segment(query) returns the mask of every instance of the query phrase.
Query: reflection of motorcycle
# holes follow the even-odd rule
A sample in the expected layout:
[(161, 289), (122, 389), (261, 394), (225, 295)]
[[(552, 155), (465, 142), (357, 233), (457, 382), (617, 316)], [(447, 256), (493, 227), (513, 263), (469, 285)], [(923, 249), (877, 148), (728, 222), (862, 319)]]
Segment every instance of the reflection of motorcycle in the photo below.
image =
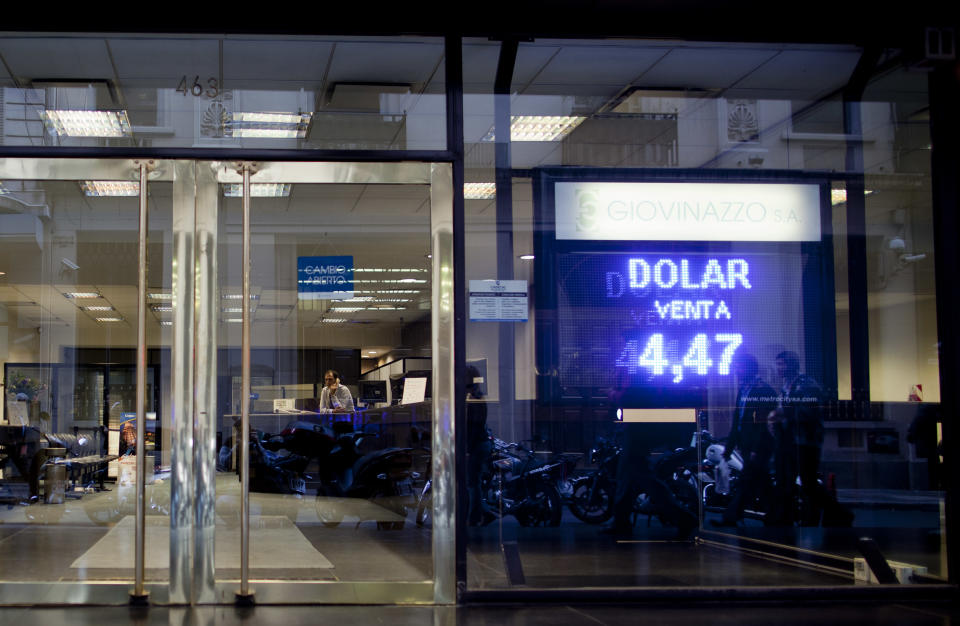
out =
[(377, 520), (378, 529), (399, 530), (404, 527), (407, 508), (412, 499), (413, 480), (419, 476), (414, 470), (414, 451), (409, 448), (386, 448), (358, 458), (352, 466), (343, 470), (336, 479), (322, 481), (317, 494), (317, 513), (324, 525), (335, 528), (344, 518), (344, 498), (363, 498), (389, 511), (402, 519), (389, 521)]
[(494, 448), (490, 463), (493, 471), (483, 478), (482, 491), (488, 510), (498, 516), (513, 515), (522, 526), (557, 526), (561, 523), (563, 502), (556, 486), (558, 480), (562, 478), (566, 461), (542, 462), (530, 451), (515, 443), (510, 444), (494, 438)]
[(588, 475), (577, 477), (571, 480), (572, 494), (568, 506), (573, 515), (584, 522), (592, 524), (602, 524), (612, 517), (615, 491), (616, 470), (619, 460), (620, 448), (612, 442), (600, 438), (598, 445), (590, 451), (591, 462), (598, 468)]
[[(612, 517), (616, 488), (617, 468), (622, 450), (615, 443), (602, 439), (591, 452), (591, 461), (598, 467), (594, 472), (573, 479), (573, 495), (568, 504), (571, 511), (581, 521), (592, 524), (602, 524)], [(695, 514), (699, 509), (700, 492), (697, 473), (698, 457), (697, 441), (695, 437), (691, 445), (664, 452), (651, 453), (651, 468), (656, 478), (666, 486), (679, 505)], [(646, 494), (640, 493), (634, 506), (634, 515), (660, 515)]]
[(697, 476), (705, 510), (715, 512), (723, 511), (729, 504), (732, 495), (738, 487), (739, 477), (743, 467), (743, 460), (739, 451), (734, 450), (728, 461), (723, 458), (725, 445), (711, 436), (708, 431), (699, 432), (701, 447), (706, 446), (704, 457), (698, 469)]

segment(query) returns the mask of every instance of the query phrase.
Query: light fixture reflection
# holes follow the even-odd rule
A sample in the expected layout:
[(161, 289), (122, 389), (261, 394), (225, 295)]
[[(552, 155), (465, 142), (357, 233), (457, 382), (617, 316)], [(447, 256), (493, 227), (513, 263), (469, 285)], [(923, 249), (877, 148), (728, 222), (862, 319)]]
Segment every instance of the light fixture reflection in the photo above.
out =
[(306, 136), (306, 131), (312, 117), (312, 113), (282, 113), (260, 112), (235, 112), (228, 124), (228, 133), (237, 138), (302, 138)]
[(139, 182), (131, 181), (82, 181), (81, 188), (84, 194), (89, 197), (135, 197), (139, 196)]
[[(559, 141), (568, 135), (580, 124), (588, 118), (584, 116), (511, 116), (511, 140), (515, 142), (524, 142), (528, 141), (547, 142)], [(495, 141), (495, 131), (492, 127), (481, 140), (486, 142)]]
[[(287, 197), (290, 195), (292, 184), (286, 183), (252, 183), (250, 193), (251, 197)], [(229, 183), (223, 185), (224, 197), (242, 197), (242, 184), (238, 183)]]
[(464, 199), (476, 199), (481, 200), (494, 199), (496, 196), (496, 184), (492, 182), (464, 183)]
[(75, 137), (97, 137), (112, 138), (131, 136), (131, 128), (126, 111), (56, 110), (39, 111), (41, 117), (50, 133), (60, 136)]

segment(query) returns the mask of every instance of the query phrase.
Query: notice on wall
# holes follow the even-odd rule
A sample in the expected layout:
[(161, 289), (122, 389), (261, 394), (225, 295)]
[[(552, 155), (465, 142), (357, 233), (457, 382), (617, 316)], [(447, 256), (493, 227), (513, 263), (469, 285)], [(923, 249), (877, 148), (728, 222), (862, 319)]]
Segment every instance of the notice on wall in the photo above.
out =
[(403, 405), (422, 402), (425, 400), (427, 378), (421, 377), (419, 378), (406, 378), (404, 381), (403, 394), (401, 403)]
[(469, 303), (470, 321), (476, 321), (505, 322), (528, 321), (528, 290), (527, 281), (523, 280), (469, 280)]
[(347, 299), (354, 297), (354, 264), (352, 256), (306, 256), (298, 257), (297, 270), (298, 300)]

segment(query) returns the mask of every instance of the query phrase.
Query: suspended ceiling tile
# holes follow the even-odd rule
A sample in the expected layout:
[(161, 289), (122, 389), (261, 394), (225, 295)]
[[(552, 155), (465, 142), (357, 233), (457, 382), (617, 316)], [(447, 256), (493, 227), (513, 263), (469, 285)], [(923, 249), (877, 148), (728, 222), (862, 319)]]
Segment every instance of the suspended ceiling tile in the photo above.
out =
[(443, 43), (430, 44), (426, 43), (388, 42), (368, 43), (342, 42), (337, 44), (330, 70), (328, 84), (341, 82), (380, 83), (404, 83), (415, 84), (427, 82), (443, 55)]
[(848, 81), (853, 70), (861, 55), (858, 50), (834, 50), (830, 51), (808, 50), (784, 50), (733, 86), (739, 89), (777, 90), (803, 91), (813, 94), (825, 93), (843, 87)]
[(659, 48), (626, 47), (618, 46), (566, 46), (551, 60), (535, 79), (535, 84), (576, 85), (607, 85), (611, 84), (626, 85), (649, 68), (664, 55), (665, 51)]
[(638, 79), (636, 84), (645, 87), (667, 87), (685, 89), (704, 88), (702, 89), (726, 88), (755, 69), (776, 54), (776, 49), (730, 49), (678, 48), (671, 51)]
[(30, 79), (50, 79), (54, 78), (65, 79), (87, 78), (106, 79), (113, 79), (113, 70), (105, 43), (103, 39), (55, 37), (41, 38), (0, 38), (0, 52), (15, 76)]
[[(319, 85), (333, 47), (332, 43), (322, 42), (308, 42), (289, 40), (274, 41), (242, 40), (226, 39), (224, 43), (224, 80), (228, 88), (241, 88), (233, 85), (232, 81), (239, 79), (252, 79), (256, 81), (293, 81), (307, 85)], [(267, 89), (265, 85), (250, 87), (256, 89)]]
[(202, 83), (209, 77), (219, 76), (219, 46), (217, 40), (188, 38), (136, 39), (118, 38), (108, 40), (121, 81), (132, 79), (154, 81), (158, 79), (170, 82), (162, 86), (172, 89), (177, 89), (181, 77), (187, 76), (191, 86), (194, 77), (199, 75)]

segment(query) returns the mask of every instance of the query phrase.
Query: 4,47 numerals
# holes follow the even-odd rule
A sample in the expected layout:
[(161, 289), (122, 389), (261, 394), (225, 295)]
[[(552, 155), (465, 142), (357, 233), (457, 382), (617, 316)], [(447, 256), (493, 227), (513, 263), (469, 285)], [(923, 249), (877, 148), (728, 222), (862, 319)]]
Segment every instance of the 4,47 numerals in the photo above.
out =
[(215, 98), (219, 95), (220, 91), (218, 79), (213, 77), (206, 79), (205, 84), (201, 84), (199, 75), (195, 76), (191, 83), (188, 76), (184, 75), (178, 85), (176, 91), (182, 93), (185, 98), (188, 94), (197, 97), (205, 96), (208, 98)]
[(638, 368), (648, 369), (653, 376), (660, 376), (668, 372), (673, 375), (672, 383), (680, 383), (683, 379), (685, 370), (691, 370), (701, 377), (707, 375), (715, 364), (717, 375), (729, 375), (734, 354), (743, 341), (743, 336), (739, 333), (719, 333), (714, 335), (713, 342), (722, 346), (717, 362), (710, 356), (717, 353), (706, 333), (700, 333), (694, 336), (684, 356), (677, 362), (671, 363), (666, 353), (663, 333), (656, 333), (651, 335), (641, 350), (639, 340), (628, 340), (623, 351), (615, 363), (616, 367), (626, 367), (631, 374), (636, 372)]

